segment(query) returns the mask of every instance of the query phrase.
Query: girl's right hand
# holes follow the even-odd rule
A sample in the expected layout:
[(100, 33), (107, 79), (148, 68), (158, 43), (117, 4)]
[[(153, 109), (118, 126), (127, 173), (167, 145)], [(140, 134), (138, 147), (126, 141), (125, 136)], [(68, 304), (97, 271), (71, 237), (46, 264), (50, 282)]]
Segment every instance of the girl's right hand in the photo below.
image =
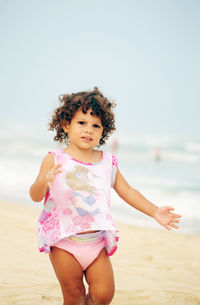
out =
[(61, 168), (62, 164), (58, 164), (56, 165), (49, 171), (48, 171), (46, 175), (47, 185), (50, 191), (52, 189), (52, 185), (55, 178), (57, 174), (62, 172), (60, 168)]

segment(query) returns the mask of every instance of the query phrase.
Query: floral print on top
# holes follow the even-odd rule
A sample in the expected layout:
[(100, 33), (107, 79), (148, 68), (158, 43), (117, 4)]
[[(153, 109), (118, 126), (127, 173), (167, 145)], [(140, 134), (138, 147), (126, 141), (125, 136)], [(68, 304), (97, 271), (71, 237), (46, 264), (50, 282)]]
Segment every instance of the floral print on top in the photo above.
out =
[(117, 158), (108, 152), (103, 152), (101, 161), (94, 163), (87, 163), (76, 160), (69, 156), (64, 150), (60, 149), (61, 150), (51, 151), (54, 157), (55, 164), (62, 163), (62, 172), (56, 175), (51, 191), (46, 194), (43, 210), (39, 218), (37, 234), (40, 252), (49, 253), (52, 246), (61, 239), (67, 237), (90, 230), (101, 230), (105, 231), (106, 249), (108, 255), (112, 255), (116, 251), (119, 231), (113, 221), (110, 211), (110, 192), (111, 188), (114, 184), (117, 167)]

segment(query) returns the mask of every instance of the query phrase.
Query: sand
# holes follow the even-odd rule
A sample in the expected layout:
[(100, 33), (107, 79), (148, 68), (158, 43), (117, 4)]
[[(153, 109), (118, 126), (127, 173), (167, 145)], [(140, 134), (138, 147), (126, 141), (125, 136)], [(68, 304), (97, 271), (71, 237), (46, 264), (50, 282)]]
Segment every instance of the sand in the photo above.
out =
[[(179, 232), (137, 227), (123, 224), (119, 224), (120, 232), (120, 240), (118, 250), (111, 260), (114, 268), (116, 287), (116, 293), (111, 305), (200, 305), (200, 234), (184, 234)], [(0, 247), (1, 268), (0, 271), (0, 305), (62, 305), (62, 295), (55, 275), (47, 255), (39, 253), (35, 234), (37, 219), (41, 209), (29, 206), (2, 201), (0, 201), (1, 211), (1, 217), (0, 228), (1, 232)]]

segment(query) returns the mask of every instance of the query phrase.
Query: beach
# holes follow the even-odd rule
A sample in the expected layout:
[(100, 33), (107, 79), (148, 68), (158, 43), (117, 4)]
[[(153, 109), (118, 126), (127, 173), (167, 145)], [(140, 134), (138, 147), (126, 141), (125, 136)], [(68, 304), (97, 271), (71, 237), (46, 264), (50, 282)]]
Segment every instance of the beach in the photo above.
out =
[[(116, 291), (111, 305), (200, 305), (200, 234), (188, 234), (172, 231), (168, 232), (163, 229), (146, 228), (123, 224), (118, 224), (120, 231), (120, 239), (118, 249), (116, 253), (111, 259), (115, 275)], [(1, 255), (0, 294), (0, 305), (46, 305), (51, 304), (58, 305), (62, 305), (62, 297), (59, 285), (47, 255), (38, 252), (36, 236), (36, 225), (41, 209), (23, 204), (12, 203), (8, 201), (0, 201), (1, 209), (1, 236), (0, 243)]]

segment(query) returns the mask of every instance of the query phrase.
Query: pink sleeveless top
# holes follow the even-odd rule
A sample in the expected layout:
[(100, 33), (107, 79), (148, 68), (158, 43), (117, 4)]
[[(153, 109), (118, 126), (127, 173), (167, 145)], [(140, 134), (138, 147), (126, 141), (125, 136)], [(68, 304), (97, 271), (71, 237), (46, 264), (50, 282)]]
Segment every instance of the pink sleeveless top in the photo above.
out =
[(102, 159), (96, 163), (91, 163), (81, 162), (71, 157), (62, 149), (51, 152), (54, 157), (55, 164), (62, 164), (61, 168), (62, 172), (56, 175), (51, 191), (46, 194), (43, 210), (38, 220), (38, 227), (37, 234), (40, 252), (49, 253), (52, 246), (61, 239), (74, 235), (78, 233), (93, 230), (103, 230), (106, 242), (106, 248), (108, 256), (113, 255), (117, 248), (118, 235), (119, 231), (113, 221), (110, 211), (110, 194), (111, 188), (114, 184), (115, 175), (117, 170), (117, 158), (108, 152), (102, 152)]

